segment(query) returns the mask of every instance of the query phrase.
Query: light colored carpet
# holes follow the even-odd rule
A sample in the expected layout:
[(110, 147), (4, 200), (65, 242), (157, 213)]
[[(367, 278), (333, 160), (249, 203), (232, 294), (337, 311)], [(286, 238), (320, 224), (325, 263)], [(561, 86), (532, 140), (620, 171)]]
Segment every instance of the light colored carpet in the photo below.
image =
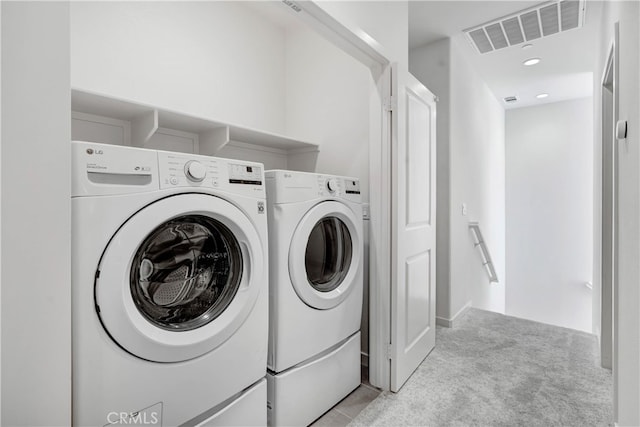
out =
[(437, 327), (436, 347), (397, 394), (384, 392), (358, 415), (348, 426), (597, 426), (613, 425), (611, 371), (599, 367), (596, 338), (590, 334), (470, 308), (454, 329)]

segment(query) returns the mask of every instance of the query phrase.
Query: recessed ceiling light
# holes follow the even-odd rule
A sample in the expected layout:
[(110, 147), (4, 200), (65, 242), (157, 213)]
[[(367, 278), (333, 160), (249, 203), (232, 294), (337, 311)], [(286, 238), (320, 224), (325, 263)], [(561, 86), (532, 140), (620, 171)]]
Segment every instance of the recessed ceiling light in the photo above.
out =
[(541, 61), (540, 58), (531, 58), (526, 60), (522, 63), (526, 66), (530, 66), (538, 64)]
[(522, 46), (522, 49), (528, 49), (534, 46), (531, 44), (526, 44)]
[(541, 99), (547, 98), (550, 95), (547, 93), (541, 93), (536, 96), (536, 98)]

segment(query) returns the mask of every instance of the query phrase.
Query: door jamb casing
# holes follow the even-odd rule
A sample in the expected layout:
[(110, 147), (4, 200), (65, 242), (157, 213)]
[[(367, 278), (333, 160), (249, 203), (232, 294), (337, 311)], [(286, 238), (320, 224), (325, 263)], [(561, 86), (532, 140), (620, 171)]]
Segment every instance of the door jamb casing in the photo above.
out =
[(600, 256), (597, 261), (600, 265), (600, 347), (601, 365), (606, 368), (612, 368), (613, 306), (613, 284), (615, 275), (614, 260), (615, 231), (617, 226), (615, 219), (616, 188), (615, 179), (615, 161), (616, 145), (613, 131), (616, 117), (615, 68), (615, 41), (613, 41), (609, 49), (601, 81), (600, 90), (601, 115), (600, 119), (601, 137), (601, 195), (600, 199), (601, 219), (601, 247)]

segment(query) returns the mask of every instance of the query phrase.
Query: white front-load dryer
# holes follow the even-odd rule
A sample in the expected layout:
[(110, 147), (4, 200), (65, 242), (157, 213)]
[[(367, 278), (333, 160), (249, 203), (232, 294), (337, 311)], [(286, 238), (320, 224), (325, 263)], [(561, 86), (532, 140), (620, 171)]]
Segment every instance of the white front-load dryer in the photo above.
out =
[(263, 425), (266, 421), (266, 369), (268, 326), (268, 256), (263, 169), (261, 164), (185, 154), (83, 142), (72, 142), (72, 313), (73, 425), (90, 426), (145, 424), (167, 426), (183, 424), (222, 425)]
[(268, 376), (269, 424), (274, 426), (307, 425), (329, 409), (360, 384), (360, 331), (363, 285), (363, 230), (362, 209), (359, 179), (353, 178), (280, 170), (266, 171), (270, 248), (270, 302)]

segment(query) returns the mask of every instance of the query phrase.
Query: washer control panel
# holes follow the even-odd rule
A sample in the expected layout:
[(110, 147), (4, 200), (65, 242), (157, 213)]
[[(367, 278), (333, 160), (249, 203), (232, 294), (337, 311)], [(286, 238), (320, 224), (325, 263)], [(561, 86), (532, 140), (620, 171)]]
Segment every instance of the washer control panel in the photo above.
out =
[(158, 165), (156, 152), (145, 149), (81, 141), (72, 141), (71, 145), (72, 163), (72, 172), (71, 193), (72, 197), (81, 196), (128, 194), (158, 190)]
[(260, 166), (238, 163), (228, 163), (229, 173), (229, 183), (235, 184), (262, 185), (263, 176), (263, 172)]
[(196, 159), (192, 156), (179, 153), (163, 152), (158, 151), (158, 156), (160, 175), (160, 183), (162, 188), (166, 188), (182, 186), (192, 186), (196, 185), (217, 188), (220, 184), (220, 180), (219, 167), (217, 159), (200, 156)]
[(191, 187), (212, 188), (240, 194), (250, 194), (255, 196), (257, 192), (264, 192), (263, 166), (258, 163), (204, 156), (164, 151), (158, 151), (159, 176), (161, 188)]

